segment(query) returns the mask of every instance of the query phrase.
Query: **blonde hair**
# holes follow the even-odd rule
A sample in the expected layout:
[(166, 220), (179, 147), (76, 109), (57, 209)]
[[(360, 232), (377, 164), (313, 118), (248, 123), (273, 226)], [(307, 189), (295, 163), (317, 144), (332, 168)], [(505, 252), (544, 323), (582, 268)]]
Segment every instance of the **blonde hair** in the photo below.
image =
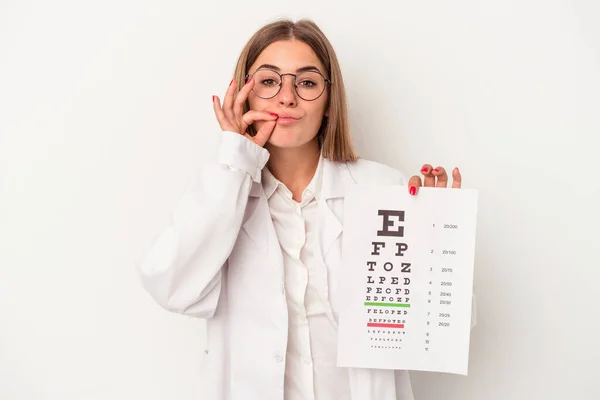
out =
[[(245, 83), (245, 78), (251, 67), (264, 49), (274, 42), (285, 40), (299, 40), (309, 45), (325, 68), (331, 83), (328, 87), (328, 116), (324, 116), (317, 136), (323, 157), (333, 161), (345, 162), (359, 159), (354, 150), (349, 130), (346, 95), (340, 67), (331, 43), (313, 20), (303, 19), (296, 22), (286, 19), (282, 19), (264, 26), (254, 33), (243, 49), (238, 59), (234, 74), (238, 87), (242, 87)], [(254, 135), (255, 131), (252, 125), (248, 129), (249, 134)], [(249, 110), (248, 102), (245, 103), (244, 112)]]

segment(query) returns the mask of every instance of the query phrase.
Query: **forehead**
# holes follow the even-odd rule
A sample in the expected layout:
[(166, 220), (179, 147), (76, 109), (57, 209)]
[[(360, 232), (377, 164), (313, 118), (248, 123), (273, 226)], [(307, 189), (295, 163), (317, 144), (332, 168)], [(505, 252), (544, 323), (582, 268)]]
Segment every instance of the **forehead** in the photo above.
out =
[(271, 44), (264, 49), (250, 69), (250, 71), (254, 71), (259, 66), (263, 64), (270, 64), (279, 67), (282, 72), (294, 72), (299, 68), (309, 66), (316, 66), (321, 72), (325, 72), (322, 64), (315, 53), (309, 45), (301, 41), (295, 40), (286, 40), (284, 41), (278, 41)]

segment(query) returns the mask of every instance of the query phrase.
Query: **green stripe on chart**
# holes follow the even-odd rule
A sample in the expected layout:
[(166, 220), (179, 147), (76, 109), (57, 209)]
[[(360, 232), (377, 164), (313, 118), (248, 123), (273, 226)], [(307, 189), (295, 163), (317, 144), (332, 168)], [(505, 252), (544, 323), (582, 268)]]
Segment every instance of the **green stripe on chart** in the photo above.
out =
[(410, 308), (410, 304), (394, 303), (390, 303), (372, 302), (365, 302), (364, 305), (367, 306), (373, 306), (392, 307), (403, 307)]

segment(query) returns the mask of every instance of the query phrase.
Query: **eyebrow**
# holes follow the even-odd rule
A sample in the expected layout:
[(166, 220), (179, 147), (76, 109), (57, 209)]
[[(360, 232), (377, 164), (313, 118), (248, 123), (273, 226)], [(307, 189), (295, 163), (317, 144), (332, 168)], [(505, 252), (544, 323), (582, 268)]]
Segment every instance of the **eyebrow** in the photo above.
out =
[[(315, 66), (309, 65), (297, 69), (296, 71), (297, 73), (309, 71), (315, 71), (321, 73), (321, 71)], [(280, 68), (274, 65), (268, 64), (263, 64), (257, 68), (257, 70), (265, 68), (274, 70), (278, 72), (282, 72)]]

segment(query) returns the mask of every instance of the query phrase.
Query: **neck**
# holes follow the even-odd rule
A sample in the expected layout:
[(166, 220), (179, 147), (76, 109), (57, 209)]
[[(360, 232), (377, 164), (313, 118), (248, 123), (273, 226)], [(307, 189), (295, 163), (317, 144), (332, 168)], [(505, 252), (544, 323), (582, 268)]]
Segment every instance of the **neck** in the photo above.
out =
[(294, 200), (300, 202), (302, 193), (312, 179), (318, 166), (320, 151), (318, 144), (318, 140), (316, 139), (299, 148), (287, 149), (289, 148), (279, 148), (271, 146), (267, 143), (266, 147), (270, 154), (269, 160), (267, 166), (274, 177), (283, 183), (292, 193)]

